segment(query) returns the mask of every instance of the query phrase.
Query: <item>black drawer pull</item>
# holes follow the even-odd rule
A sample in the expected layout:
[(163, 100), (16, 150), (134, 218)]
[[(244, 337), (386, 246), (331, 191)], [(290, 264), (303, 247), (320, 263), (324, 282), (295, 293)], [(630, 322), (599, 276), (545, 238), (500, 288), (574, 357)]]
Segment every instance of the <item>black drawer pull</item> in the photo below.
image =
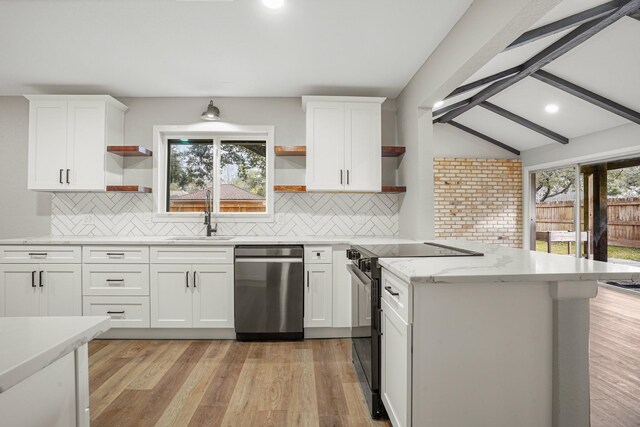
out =
[(390, 295), (394, 296), (398, 296), (401, 295), (397, 292), (394, 292), (392, 288), (389, 286), (385, 286), (385, 288), (384, 288)]
[(29, 256), (46, 256), (49, 254), (47, 253), (28, 253)]
[(110, 256), (123, 256), (126, 254), (122, 253), (108, 253), (105, 255)]
[(112, 314), (121, 314), (119, 315), (125, 314), (125, 313), (124, 309), (123, 311), (107, 311), (107, 314), (111, 315)]
[(106, 279), (106, 282), (110, 283), (108, 284), (115, 283), (120, 283), (124, 284), (124, 279)]

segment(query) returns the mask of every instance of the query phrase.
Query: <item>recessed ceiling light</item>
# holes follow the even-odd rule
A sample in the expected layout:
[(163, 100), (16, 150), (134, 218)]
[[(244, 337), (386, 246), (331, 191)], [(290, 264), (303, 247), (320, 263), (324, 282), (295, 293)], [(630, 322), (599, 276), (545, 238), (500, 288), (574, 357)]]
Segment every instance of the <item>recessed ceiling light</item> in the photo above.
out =
[(549, 104), (545, 106), (545, 111), (550, 114), (553, 114), (558, 112), (559, 110), (559, 106), (556, 104)]
[(284, 0), (262, 0), (263, 4), (267, 7), (271, 9), (279, 9), (283, 7), (284, 5)]
[(444, 103), (444, 101), (440, 100), (442, 101), (438, 101), (433, 105), (433, 109), (434, 108), (436, 109), (441, 107)]

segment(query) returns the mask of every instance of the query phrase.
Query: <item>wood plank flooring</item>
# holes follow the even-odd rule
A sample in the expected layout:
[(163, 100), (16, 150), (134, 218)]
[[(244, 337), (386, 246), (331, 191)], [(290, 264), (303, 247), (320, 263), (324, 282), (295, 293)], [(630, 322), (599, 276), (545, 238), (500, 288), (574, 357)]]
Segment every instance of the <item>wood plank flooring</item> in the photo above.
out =
[[(389, 426), (387, 422), (375, 422), (370, 419), (350, 359), (349, 340), (314, 340), (290, 343), (242, 343), (231, 341), (150, 341), (98, 340), (90, 344), (90, 372), (92, 427), (186, 426)], [(591, 305), (591, 411), (592, 427), (640, 427), (640, 297), (601, 288)]]
[(90, 385), (91, 427), (181, 426), (389, 426), (388, 422), (378, 422), (371, 420), (351, 362), (350, 341), (341, 339), (282, 343), (243, 343), (231, 341), (188, 341), (98, 340), (90, 343)]
[(596, 298), (591, 301), (591, 354), (590, 358), (591, 400), (591, 427), (640, 427), (640, 296), (600, 287)]

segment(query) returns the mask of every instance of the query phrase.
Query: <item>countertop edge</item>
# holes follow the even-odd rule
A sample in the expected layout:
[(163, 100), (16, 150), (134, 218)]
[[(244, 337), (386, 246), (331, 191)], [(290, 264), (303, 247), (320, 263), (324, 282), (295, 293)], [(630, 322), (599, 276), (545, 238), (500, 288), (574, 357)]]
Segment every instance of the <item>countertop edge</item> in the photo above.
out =
[(110, 329), (110, 318), (101, 316), (83, 316), (82, 319), (95, 319), (96, 323), (85, 329), (70, 336), (57, 344), (38, 353), (5, 371), (0, 373), (0, 395), (4, 392), (65, 356)]

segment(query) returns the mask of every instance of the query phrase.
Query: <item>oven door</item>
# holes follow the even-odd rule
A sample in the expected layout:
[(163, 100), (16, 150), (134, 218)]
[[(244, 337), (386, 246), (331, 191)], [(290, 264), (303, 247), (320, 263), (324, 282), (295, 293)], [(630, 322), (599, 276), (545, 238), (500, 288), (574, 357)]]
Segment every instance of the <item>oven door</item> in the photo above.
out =
[(368, 277), (352, 264), (346, 267), (351, 275), (352, 291), (352, 358), (367, 402), (372, 412), (372, 416), (377, 417), (379, 410), (375, 409), (378, 405), (374, 401), (379, 400), (380, 358), (380, 343), (376, 325), (378, 324), (376, 316), (378, 312), (379, 296), (376, 298), (377, 281)]

